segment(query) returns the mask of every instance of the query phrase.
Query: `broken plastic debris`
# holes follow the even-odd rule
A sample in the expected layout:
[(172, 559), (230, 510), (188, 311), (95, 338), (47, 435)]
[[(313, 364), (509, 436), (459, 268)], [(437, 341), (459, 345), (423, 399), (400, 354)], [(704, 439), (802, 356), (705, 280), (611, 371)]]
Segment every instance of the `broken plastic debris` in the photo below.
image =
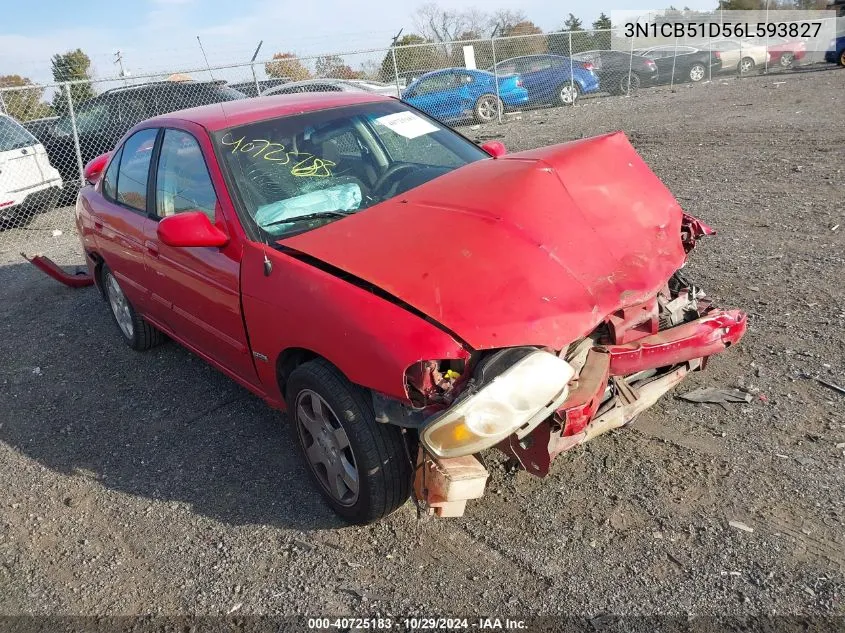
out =
[(751, 533), (755, 530), (751, 527), (741, 522), (731, 520), (733, 521), (729, 521), (729, 526), (733, 527), (737, 529)]
[(727, 403), (747, 403), (751, 402), (752, 398), (751, 394), (738, 389), (727, 389), (706, 387), (697, 389), (687, 393), (676, 396), (683, 400), (696, 403), (713, 403), (718, 404), (728, 410)]
[(61, 230), (55, 229), (52, 232), (52, 236), (54, 237), (58, 237), (62, 235), (63, 233)]

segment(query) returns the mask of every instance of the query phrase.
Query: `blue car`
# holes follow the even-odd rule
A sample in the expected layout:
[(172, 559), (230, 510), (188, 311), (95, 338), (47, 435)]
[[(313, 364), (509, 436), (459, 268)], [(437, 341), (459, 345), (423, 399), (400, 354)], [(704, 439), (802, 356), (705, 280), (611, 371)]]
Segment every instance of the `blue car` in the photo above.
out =
[(598, 92), (600, 83), (591, 63), (572, 59), (563, 56), (550, 54), (539, 54), (506, 59), (496, 64), (495, 68), (498, 75), (519, 75), (522, 79), (523, 85), (528, 92), (530, 105), (552, 104), (557, 105), (572, 105), (579, 95)]
[[(491, 122), (497, 117), (498, 111), (496, 80), (495, 76), (488, 72), (463, 68), (452, 68), (426, 73), (410, 84), (402, 94), (402, 100), (443, 122), (455, 122), (473, 118), (481, 123)], [(528, 103), (528, 94), (519, 76), (499, 77), (498, 86), (498, 96), (505, 110), (519, 107)]]
[(840, 35), (831, 41), (825, 54), (825, 61), (832, 63), (837, 63), (842, 66), (845, 66), (845, 35)]

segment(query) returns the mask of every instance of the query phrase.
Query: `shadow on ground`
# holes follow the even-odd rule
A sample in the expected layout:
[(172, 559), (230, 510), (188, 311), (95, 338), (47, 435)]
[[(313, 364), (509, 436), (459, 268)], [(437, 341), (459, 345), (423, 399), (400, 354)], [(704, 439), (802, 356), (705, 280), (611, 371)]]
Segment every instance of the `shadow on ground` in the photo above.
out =
[(109, 489), (158, 501), (187, 503), (197, 512), (228, 524), (265, 524), (302, 529), (334, 528), (342, 525), (320, 498), (298, 454), (295, 440), (282, 415), (172, 341), (146, 353), (133, 352), (121, 340), (106, 305), (95, 288), (72, 290), (53, 281), (26, 263), (0, 267), (0, 356), (3, 360), (0, 376), (0, 439), (25, 455), (58, 472), (92, 478)]

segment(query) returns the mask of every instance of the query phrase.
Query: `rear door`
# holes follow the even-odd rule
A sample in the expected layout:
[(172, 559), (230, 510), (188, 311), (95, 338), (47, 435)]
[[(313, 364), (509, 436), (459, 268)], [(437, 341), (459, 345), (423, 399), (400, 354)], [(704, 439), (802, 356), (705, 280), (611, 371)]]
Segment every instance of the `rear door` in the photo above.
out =
[(150, 313), (150, 276), (145, 264), (145, 237), (156, 222), (149, 215), (150, 205), (148, 190), (150, 167), (159, 128), (146, 128), (131, 135), (117, 151), (109, 166), (99, 187), (98, 195), (89, 197), (94, 225), (94, 238), (100, 254), (117, 279), (124, 293), (141, 314)]
[[(212, 222), (231, 235), (219, 202), (218, 190), (224, 187), (222, 180), (214, 184), (198, 137), (208, 140), (203, 130), (197, 127), (191, 131), (169, 128), (164, 131), (153, 179), (155, 221), (147, 226), (145, 245), (147, 264), (152, 273), (151, 311), (156, 319), (164, 323), (186, 343), (207, 356), (250, 384), (257, 384), (257, 379), (243, 323), (240, 299), (240, 274), (241, 244), (233, 240), (226, 247), (174, 247), (163, 244), (156, 235), (157, 222), (167, 217), (188, 211), (202, 211)], [(207, 148), (209, 161), (213, 160), (210, 143)]]
[(37, 140), (23, 127), (7, 116), (0, 115), (0, 210), (4, 206), (10, 206), (16, 200), (20, 200), (21, 196), (25, 195), (27, 190), (42, 184), (45, 179), (37, 158), (36, 151), (40, 146)]

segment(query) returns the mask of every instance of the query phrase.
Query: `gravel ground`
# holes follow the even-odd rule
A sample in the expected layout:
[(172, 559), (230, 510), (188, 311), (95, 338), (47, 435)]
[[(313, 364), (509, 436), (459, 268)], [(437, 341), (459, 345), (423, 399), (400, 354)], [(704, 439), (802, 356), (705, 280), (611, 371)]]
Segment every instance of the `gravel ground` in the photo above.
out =
[[(692, 255), (690, 274), (719, 301), (751, 312), (747, 338), (680, 386), (680, 392), (707, 385), (744, 388), (755, 396), (749, 405), (694, 405), (667, 396), (633, 425), (560, 457), (546, 480), (507, 471), (494, 452), (488, 495), (457, 520), (418, 519), (412, 504), (372, 527), (343, 527), (324, 504), (309, 481), (282, 416), (174, 343), (138, 355), (122, 344), (105, 305), (94, 290), (68, 290), (19, 260), (11, 233), (0, 238), (0, 473), (6, 492), (0, 500), (0, 614), (390, 614), (457, 615), (618, 614), (845, 615), (845, 396), (821, 385), (816, 376), (845, 386), (845, 249), (845, 122), (841, 115), (845, 70), (827, 70), (643, 91), (638, 97), (586, 100), (577, 107), (511, 115), (505, 125), (461, 130), (472, 137), (498, 135), (514, 151), (622, 128), (687, 210), (719, 230)], [(53, 253), (63, 265), (80, 261), (67, 209), (42, 216), (27, 236), (29, 250)], [(738, 520), (754, 532), (728, 526)]]

